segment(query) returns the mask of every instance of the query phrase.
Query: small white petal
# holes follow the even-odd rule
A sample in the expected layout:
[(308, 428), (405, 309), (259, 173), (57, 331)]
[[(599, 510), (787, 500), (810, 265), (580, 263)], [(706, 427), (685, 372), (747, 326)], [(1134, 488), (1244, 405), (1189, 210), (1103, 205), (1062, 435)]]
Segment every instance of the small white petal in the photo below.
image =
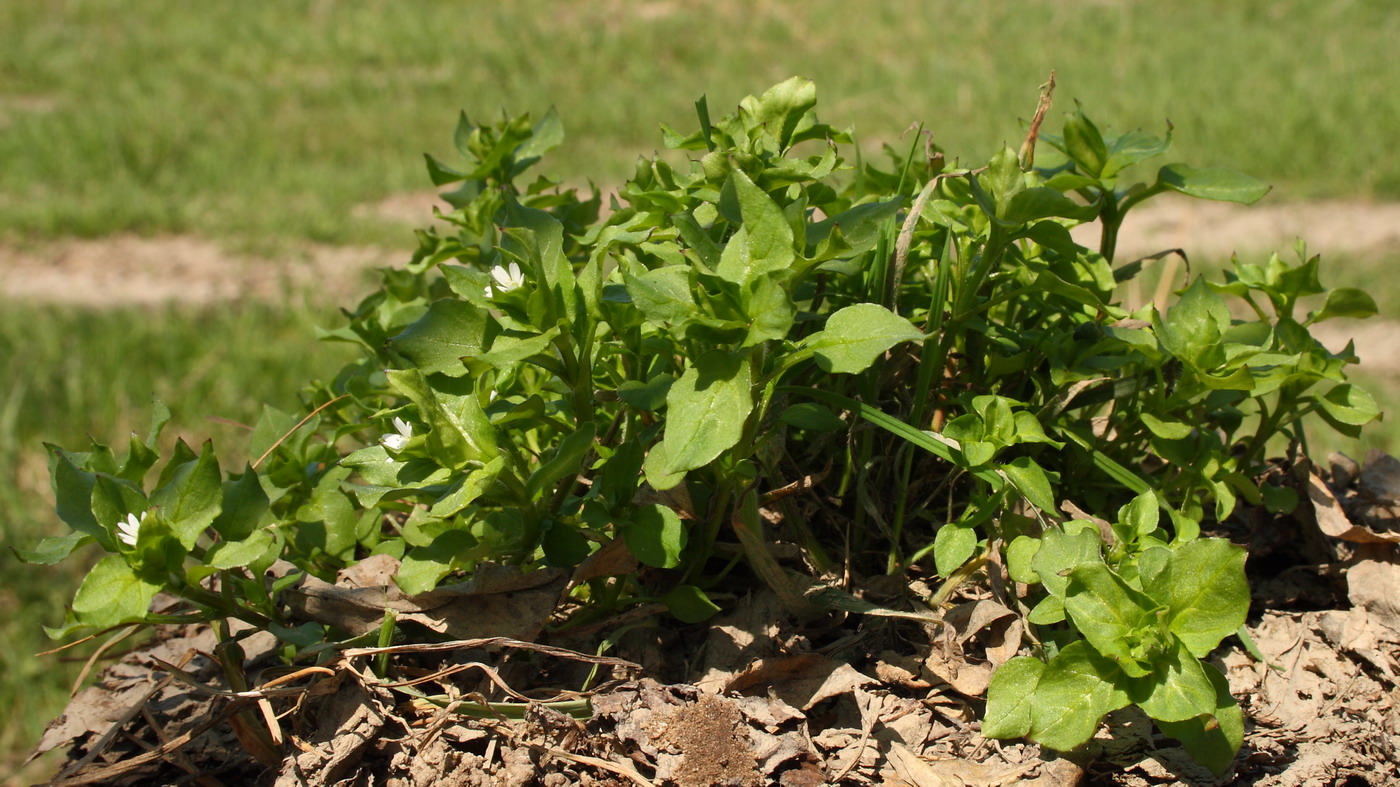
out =
[(395, 452), (402, 451), (407, 445), (409, 438), (398, 434), (391, 434), (380, 437), (380, 443), (386, 448)]
[(136, 543), (140, 527), (147, 515), (143, 512), (139, 520), (135, 514), (128, 513), (126, 520), (117, 522), (118, 530), (118, 540), (133, 547)]
[(413, 429), (410, 423), (400, 418), (396, 417), (391, 421), (398, 433), (406, 439), (413, 437)]
[(491, 274), (496, 283), (496, 288), (501, 292), (509, 292), (524, 285), (524, 277), (518, 263), (513, 262), (507, 267), (497, 266), (492, 269)]

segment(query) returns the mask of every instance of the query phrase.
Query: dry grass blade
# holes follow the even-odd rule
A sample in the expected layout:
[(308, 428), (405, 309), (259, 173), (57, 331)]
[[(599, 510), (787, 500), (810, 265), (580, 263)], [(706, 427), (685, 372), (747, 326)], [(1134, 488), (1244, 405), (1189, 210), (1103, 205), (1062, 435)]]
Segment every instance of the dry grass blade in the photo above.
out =
[(255, 469), (290, 436), (322, 411), (334, 404), (348, 397), (350, 394), (344, 394), (326, 402), (314, 409), (270, 446), (267, 450), (252, 463), (251, 467)]
[(173, 678), (201, 693), (233, 699), (260, 700), (274, 697), (307, 694), (318, 690), (326, 681), (318, 681), (308, 686), (300, 687), (277, 688), (278, 686), (309, 674), (322, 674), (332, 678), (338, 675), (335, 671), (325, 667), (310, 667), (277, 678), (256, 689), (245, 691), (236, 691), (211, 687), (201, 682), (193, 675), (177, 666), (168, 663), (151, 655), (148, 659), (166, 672)]
[[(68, 774), (76, 773), (96, 759), (110, 744), (122, 727), (141, 712), (149, 701), (173, 680), (168, 677), (154, 683), (138, 702), (121, 714), (83, 757), (66, 768), (56, 777), (54, 783), (58, 783)], [(181, 664), (188, 663), (195, 655), (195, 650), (188, 650), (182, 658)]]
[(70, 690), (70, 698), (77, 695), (96, 662), (110, 649), (136, 632), (141, 627), (137, 625), (129, 625), (99, 646), (89, 657), (75, 679)]
[(406, 644), (383, 647), (353, 648), (342, 651), (342, 656), (347, 659), (384, 653), (427, 653), (480, 648), (499, 647), (528, 650), (565, 659), (641, 671), (641, 665), (623, 659), (589, 654), (552, 646), (501, 637), (490, 637), (434, 643)]
[[(49, 783), (49, 787), (78, 787), (82, 785), (104, 784), (113, 783), (122, 776), (168, 756), (207, 731), (230, 718), (233, 713), (241, 709), (241, 703), (234, 701), (223, 713), (216, 715), (156, 748), (139, 755), (125, 759), (112, 765), (97, 768), (87, 773), (80, 774), (76, 773), (90, 763), (91, 759), (87, 757), (70, 767)], [(102, 747), (94, 747), (89, 757), (95, 757)], [(125, 724), (124, 720), (113, 728), (118, 729)]]

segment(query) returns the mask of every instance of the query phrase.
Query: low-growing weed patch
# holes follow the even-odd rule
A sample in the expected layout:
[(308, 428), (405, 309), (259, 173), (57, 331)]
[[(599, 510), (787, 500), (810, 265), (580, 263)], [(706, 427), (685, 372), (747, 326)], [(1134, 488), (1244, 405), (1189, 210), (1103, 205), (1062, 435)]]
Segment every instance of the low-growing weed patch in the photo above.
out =
[[(866, 612), (938, 626), (958, 590), (977, 582), (1020, 624), (987, 689), (983, 733), (1071, 751), (1092, 737), (1106, 713), (1134, 704), (1213, 771), (1224, 772), (1242, 741), (1242, 715), (1219, 670), (1202, 659), (1243, 625), (1249, 602), (1242, 547), (1201, 534), (1245, 506), (1285, 512), (1299, 500), (1270, 444), (1305, 453), (1310, 427), (1351, 433), (1380, 415), (1370, 396), (1344, 378), (1352, 352), (1330, 353), (1308, 333), (1318, 321), (1373, 314), (1375, 303), (1360, 289), (1332, 289), (1314, 312), (1299, 313), (1299, 298), (1322, 294), (1316, 257), (1237, 262), (1221, 281), (1186, 279), (1170, 308), (1123, 309), (1117, 291), (1153, 261), (1115, 258), (1117, 232), (1136, 206), (1161, 193), (1253, 203), (1268, 187), (1236, 172), (1166, 163), (1144, 184), (1119, 177), (1169, 152), (1172, 134), (1105, 134), (1080, 109), (1069, 114), (1059, 135), (1041, 132), (1052, 80), (1023, 143), (972, 169), (951, 161), (920, 133), (881, 165), (841, 157), (852, 135), (817, 121), (815, 85), (794, 77), (715, 119), (702, 98), (695, 131), (664, 130), (665, 145), (686, 155), (684, 167), (646, 157), (617, 195), (583, 194), (527, 172), (564, 137), (558, 116), (457, 126), (458, 163), (427, 159), (433, 184), (446, 188), (448, 230), (422, 230), (414, 257), (321, 338), (360, 345), (363, 357), (307, 391), (302, 412), (263, 411), (243, 467), (222, 467), (212, 444), (157, 455), (165, 410), (124, 450), (50, 451), (59, 514), (74, 530), (22, 555), (51, 564), (92, 543), (105, 550), (54, 637), (150, 623), (212, 621), (229, 675), (241, 668), (238, 640), (259, 629), (277, 635), (291, 664), (321, 663), (346, 649), (409, 635), (390, 610), (375, 631), (355, 633), (289, 605), (283, 591), (378, 555), (394, 559), (396, 589), (411, 598), (500, 567), (572, 573), (562, 605), (537, 625), (554, 632), (604, 624), (624, 611), (659, 604), (674, 625), (703, 622), (756, 578), (797, 617)], [(897, 610), (858, 598), (860, 576), (920, 577), (938, 588)], [(1067, 228), (1092, 221), (1102, 229), (1097, 249), (1075, 244)], [(179, 603), (151, 612), (161, 590)]]

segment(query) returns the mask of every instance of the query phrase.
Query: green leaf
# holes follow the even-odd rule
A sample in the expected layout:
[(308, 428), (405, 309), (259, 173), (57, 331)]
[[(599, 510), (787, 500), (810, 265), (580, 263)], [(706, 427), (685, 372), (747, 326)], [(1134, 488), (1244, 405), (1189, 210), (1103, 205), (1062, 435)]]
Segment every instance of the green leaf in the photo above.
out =
[(686, 544), (687, 531), (676, 512), (660, 503), (644, 505), (635, 509), (630, 519), (623, 524), (622, 535), (627, 547), (642, 564), (661, 568), (672, 568), (680, 564), (680, 555)]
[[(248, 451), (250, 456), (262, 457), (276, 445), (278, 446), (276, 455), (288, 455), (294, 453), (292, 449), (296, 443), (295, 438), (283, 440), (286, 436), (292, 433), (298, 419), (269, 405), (264, 404), (258, 421), (250, 438)], [(263, 470), (268, 470), (267, 465), (263, 465)]]
[[(546, 211), (523, 206), (513, 199), (508, 199), (505, 206), (506, 220), (500, 248), (508, 254), (529, 262), (535, 274), (543, 276), (546, 287), (564, 312), (573, 306), (573, 301), (568, 292), (574, 285), (573, 269), (563, 251), (563, 227), (559, 220)], [(528, 271), (525, 278), (532, 278)]]
[(576, 529), (556, 520), (544, 534), (541, 543), (546, 559), (551, 566), (570, 568), (576, 566), (589, 556), (591, 549), (591, 542)]
[(1154, 492), (1145, 492), (1135, 497), (1133, 501), (1121, 508), (1118, 513), (1118, 520), (1128, 526), (1128, 530), (1135, 538), (1139, 538), (1157, 529), (1160, 519), (1161, 512), (1159, 499)]
[(1359, 426), (1375, 421), (1380, 417), (1380, 410), (1372, 396), (1364, 389), (1349, 383), (1344, 383), (1335, 386), (1317, 400), (1319, 406), (1326, 415), (1344, 424)]
[(1041, 544), (1040, 539), (1025, 535), (1021, 535), (1012, 540), (1006, 548), (1006, 564), (1009, 576), (1015, 581), (1030, 585), (1039, 584), (1040, 580), (1039, 576), (1032, 567), (1032, 561)]
[(765, 273), (788, 269), (795, 259), (793, 232), (780, 207), (741, 170), (733, 168), (724, 188), (732, 191), (738, 203), (743, 225), (731, 235), (723, 250), (716, 274), (729, 281), (744, 284)]
[(672, 374), (662, 373), (649, 378), (645, 383), (634, 380), (625, 381), (617, 390), (618, 398), (635, 409), (643, 411), (657, 411), (666, 403), (666, 398), (676, 379)]
[(1229, 309), (1220, 295), (1207, 285), (1203, 277), (1198, 276), (1182, 295), (1179, 301), (1170, 308), (1164, 318), (1154, 312), (1154, 326), (1159, 339), (1166, 350), (1189, 365), (1201, 370), (1213, 369), (1224, 362), (1224, 352), (1220, 342), (1223, 332), (1232, 325)]
[(1170, 562), (1164, 570), (1144, 582), (1145, 593), (1167, 606), (1169, 627), (1184, 643), (1193, 656), (1204, 658), (1226, 636), (1234, 632), (1244, 621), (1248, 610), (1250, 597), (1244, 570), (1245, 551), (1223, 539), (1206, 537), (1185, 543), (1174, 551)]
[(551, 106), (534, 126), (528, 139), (520, 144), (514, 151), (515, 164), (511, 174), (517, 174), (525, 169), (546, 153), (558, 147), (564, 140), (565, 135), (563, 125), (555, 107)]
[(623, 266), (626, 289), (634, 304), (650, 322), (659, 325), (679, 324), (699, 313), (690, 290), (691, 269), (687, 266), (676, 265), (649, 270), (634, 271), (633, 266)]
[(442, 578), (460, 566), (477, 545), (476, 539), (467, 531), (460, 529), (452, 529), (441, 533), (429, 545), (412, 548), (404, 557), (393, 580), (405, 594), (412, 596), (431, 591)]
[(1122, 686), (1124, 679), (1120, 670), (1108, 659), (1098, 653), (1085, 641), (1076, 641), (1066, 646), (1050, 661), (1036, 686), (1031, 711), (1030, 737), (1045, 746), (1062, 751), (1072, 749), (1091, 738), (1104, 715), (1130, 704), (1130, 697)]
[(482, 467), (474, 469), (464, 475), (458, 475), (447, 491), (434, 501), (428, 513), (433, 517), (444, 518), (454, 516), (471, 504), (483, 494), (500, 473), (505, 464), (505, 456), (497, 456)]
[(353, 551), (357, 541), (357, 516), (353, 503), (340, 488), (340, 483), (350, 474), (350, 467), (337, 466), (326, 472), (318, 482), (308, 501), (297, 509), (295, 516), (298, 523), (295, 532), (295, 537), (299, 547), (307, 551), (317, 548), (333, 556), (342, 557)]
[(699, 588), (693, 585), (684, 584), (677, 586), (665, 594), (661, 600), (675, 617), (686, 623), (699, 623), (719, 612), (720, 608)]
[(978, 540), (976, 528), (956, 523), (949, 523), (940, 528), (935, 536), (934, 547), (935, 565), (939, 575), (946, 578), (969, 559), (975, 551)]
[(1207, 663), (1202, 668), (1215, 690), (1215, 707), (1212, 712), (1179, 722), (1158, 721), (1157, 725), (1166, 734), (1182, 742), (1191, 756), (1218, 776), (1227, 772), (1243, 742), (1243, 714), (1238, 704), (1230, 693), (1228, 682), (1218, 669)]
[[(1140, 646), (1143, 632), (1155, 633), (1155, 620), (1149, 616), (1156, 605), (1148, 598), (1125, 583), (1102, 562), (1085, 562), (1071, 569), (1064, 601), (1066, 611), (1085, 638), (1099, 653), (1112, 659), (1131, 677), (1141, 677), (1149, 671), (1138, 662), (1152, 657), (1152, 652), (1144, 652)], [(1146, 650), (1154, 652), (1158, 643), (1150, 642)]]
[(1145, 160), (1165, 153), (1172, 144), (1170, 126), (1166, 138), (1162, 139), (1138, 130), (1126, 132), (1115, 139), (1109, 147), (1109, 157), (1101, 173), (1102, 178), (1111, 178), (1127, 167)]
[(1091, 221), (1098, 215), (1098, 204), (1082, 205), (1055, 189), (1046, 187), (1037, 187), (1018, 192), (1010, 200), (1003, 215), (996, 219), (1005, 226), (1014, 226), (1026, 224), (1041, 219), (1055, 217), (1069, 218), (1079, 221)]
[(815, 355), (819, 368), (830, 373), (858, 373), (865, 370), (877, 358), (897, 343), (923, 339), (923, 334), (906, 319), (877, 304), (859, 303), (844, 308), (829, 316), (824, 329), (808, 338), (805, 344)]
[(1051, 445), (1058, 449), (1063, 447), (1064, 443), (1050, 438), (1045, 432), (1039, 420), (1034, 413), (1023, 410), (1017, 410), (1013, 416), (1013, 443), (1019, 444), (1032, 443), (1041, 443)]
[(211, 443), (206, 441), (197, 460), (180, 464), (170, 476), (166, 484), (152, 493), (150, 503), (160, 508), (160, 518), (169, 525), (173, 533), (185, 549), (191, 549), (199, 537), (213, 522), (221, 511), (223, 498), (222, 477)]
[(1198, 198), (1247, 204), (1253, 204), (1267, 194), (1271, 186), (1255, 178), (1224, 168), (1197, 169), (1178, 163), (1164, 166), (1159, 170), (1156, 188), (1165, 188)]
[(1025, 176), (1021, 169), (1018, 154), (1009, 147), (1005, 147), (991, 158), (985, 173), (969, 178), (968, 185), (981, 208), (994, 219), (1001, 220), (1009, 208), (1012, 200), (1025, 188)]
[(1057, 509), (1048, 477), (1044, 470), (1031, 458), (1023, 456), (1016, 458), (1011, 462), (1000, 467), (1000, 471), (1004, 473), (1024, 498), (1048, 514), (1054, 515)]
[(434, 186), (440, 186), (462, 181), (466, 179), (468, 175), (448, 166), (429, 154), (424, 154), (425, 163), (431, 180)]
[(886, 221), (895, 216), (905, 201), (902, 197), (881, 202), (870, 202), (854, 206), (848, 210), (809, 225), (807, 229), (806, 240), (809, 255), (816, 254), (821, 243), (830, 237), (837, 228), (847, 248), (839, 253), (844, 258), (864, 253), (874, 248), (879, 239), (881, 229)]
[(551, 457), (537, 468), (526, 481), (526, 494), (532, 499), (550, 488), (561, 479), (578, 474), (583, 469), (580, 465), (593, 447), (597, 428), (596, 423), (590, 421), (581, 428), (562, 440)]
[(1334, 318), (1367, 318), (1379, 312), (1374, 298), (1368, 293), (1360, 289), (1343, 287), (1329, 291), (1323, 309), (1309, 316), (1309, 322), (1317, 322)]
[(712, 349), (700, 356), (673, 385), (667, 396), (668, 412), (662, 442), (665, 458), (664, 473), (672, 474), (704, 466), (737, 443), (742, 435), (744, 423), (753, 407), (752, 374), (746, 356)]
[(402, 332), (390, 340), (394, 349), (413, 361), (424, 374), (441, 373), (456, 377), (466, 374), (467, 370), (461, 358), (481, 354), (485, 343), (488, 315), (485, 311), (465, 301), (448, 298), (436, 301), (430, 305), (426, 313)]
[(1260, 490), (1264, 504), (1269, 512), (1279, 514), (1288, 514), (1293, 512), (1297, 507), (1299, 500), (1296, 490), (1290, 487), (1283, 487), (1266, 484), (1261, 486)]
[(108, 555), (98, 562), (87, 575), (75, 596), (72, 609), (78, 622), (98, 628), (104, 628), (123, 622), (144, 618), (159, 586), (141, 579), (120, 555)]
[(19, 560), (25, 563), (39, 565), (53, 565), (65, 559), (78, 547), (85, 545), (93, 540), (92, 536), (77, 532), (62, 536), (52, 536), (43, 538), (34, 550), (24, 550), (12, 546), (11, 549)]
[(792, 143), (793, 137), (805, 118), (817, 103), (817, 93), (815, 84), (812, 80), (801, 77), (793, 77), (772, 87), (756, 98), (750, 96), (740, 101), (740, 107), (747, 112), (771, 134), (778, 144), (779, 153), (784, 152)]
[(1096, 533), (1084, 529), (1070, 536), (1054, 528), (1047, 530), (1041, 538), (1041, 546), (1032, 559), (1031, 565), (1048, 591), (1055, 596), (1064, 597), (1068, 581), (1068, 575), (1076, 566), (1090, 562), (1101, 562), (1100, 541)]
[(231, 541), (222, 541), (214, 545), (206, 555), (206, 563), (214, 568), (223, 569), (232, 569), (245, 567), (251, 564), (268, 561), (270, 552), (277, 551), (280, 545), (275, 537), (268, 530), (258, 529), (241, 540)]
[(962, 457), (966, 467), (973, 468), (984, 466), (992, 460), (996, 453), (996, 447), (993, 443), (977, 440), (961, 440)]
[(1193, 430), (1192, 426), (1183, 422), (1175, 420), (1165, 420), (1147, 412), (1140, 412), (1139, 418), (1152, 434), (1158, 437), (1169, 440), (1183, 439), (1190, 436)]
[(780, 274), (757, 276), (744, 287), (741, 298), (744, 314), (749, 326), (747, 335), (741, 345), (741, 349), (755, 346), (763, 342), (786, 337), (795, 319), (796, 309), (784, 286), (778, 280)]
[(1001, 665), (993, 675), (988, 686), (986, 711), (983, 716), (981, 732), (985, 737), (1002, 739), (1028, 736), (1031, 728), (1031, 710), (1035, 700), (1035, 691), (1046, 669), (1046, 664), (1038, 659), (1030, 657), (1015, 657)]
[(694, 211), (689, 211), (671, 216), (671, 220), (685, 244), (693, 251), (708, 268), (712, 269), (719, 264), (722, 253), (722, 249), (711, 237), (695, 218)]
[(1042, 599), (1027, 615), (1027, 621), (1033, 624), (1044, 626), (1063, 622), (1066, 618), (1062, 597), (1051, 595)]
[(435, 391), (419, 369), (390, 370), (385, 373), (391, 386), (418, 407), (420, 417), (431, 427), (427, 438), (429, 449), (435, 459), (447, 466), (459, 468), (470, 462), (487, 462), (498, 454), (495, 430), (473, 394), (455, 394)]
[(1097, 178), (1104, 177), (1104, 171), (1108, 158), (1108, 150), (1100, 132), (1092, 121), (1080, 111), (1076, 111), (1065, 123), (1063, 140), (1065, 151), (1075, 163), (1082, 174)]
[(114, 551), (114, 542), (110, 533), (97, 521), (92, 512), (92, 496), (97, 476), (79, 469), (72, 461), (69, 454), (56, 446), (48, 445), (52, 464), (52, 477), (56, 503), (56, 512), (61, 519), (74, 530), (93, 537), (106, 549)]
[(131, 481), (139, 486), (143, 485), (145, 476), (159, 459), (159, 453), (146, 445), (133, 433), (130, 438), (128, 453), (121, 467), (116, 474), (120, 477)]
[(1199, 715), (1213, 713), (1216, 708), (1216, 691), (1200, 661), (1188, 652), (1180, 640), (1173, 638), (1171, 646), (1152, 660), (1152, 673), (1133, 682), (1136, 702), (1147, 715), (1158, 721), (1179, 722)]
[(505, 334), (497, 335), (492, 342), (489, 351), (479, 356), (478, 360), (499, 369), (549, 352), (555, 338), (561, 331), (557, 325), (540, 334), (515, 335)]
[(846, 428), (848, 424), (835, 413), (828, 408), (815, 403), (806, 402), (793, 405), (785, 409), (778, 417), (778, 421), (800, 429), (818, 431), (838, 431)]
[(245, 465), (245, 472), (236, 480), (230, 480), (222, 485), (222, 501), (219, 514), (211, 523), (213, 528), (226, 541), (239, 541), (247, 537), (255, 531), (264, 513), (269, 509), (270, 501), (251, 465)]

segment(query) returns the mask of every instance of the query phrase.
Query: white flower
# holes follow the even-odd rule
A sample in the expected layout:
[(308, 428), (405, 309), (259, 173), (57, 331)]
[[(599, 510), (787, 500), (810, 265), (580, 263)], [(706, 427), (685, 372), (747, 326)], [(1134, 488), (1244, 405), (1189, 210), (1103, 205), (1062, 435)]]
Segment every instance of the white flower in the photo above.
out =
[(491, 274), (495, 284), (486, 286), (485, 291), (486, 297), (491, 297), (493, 286), (498, 293), (510, 292), (524, 285), (524, 275), (517, 263), (513, 262), (507, 267), (497, 266), (492, 269)]
[(402, 451), (413, 436), (413, 429), (411, 424), (395, 416), (392, 422), (398, 434), (387, 434), (381, 437), (379, 441), (385, 448), (395, 452)]
[(138, 520), (136, 514), (129, 513), (124, 521), (119, 520), (117, 524), (118, 530), (117, 538), (121, 542), (131, 546), (135, 546), (138, 534), (141, 524), (143, 524), (147, 515), (144, 511)]

